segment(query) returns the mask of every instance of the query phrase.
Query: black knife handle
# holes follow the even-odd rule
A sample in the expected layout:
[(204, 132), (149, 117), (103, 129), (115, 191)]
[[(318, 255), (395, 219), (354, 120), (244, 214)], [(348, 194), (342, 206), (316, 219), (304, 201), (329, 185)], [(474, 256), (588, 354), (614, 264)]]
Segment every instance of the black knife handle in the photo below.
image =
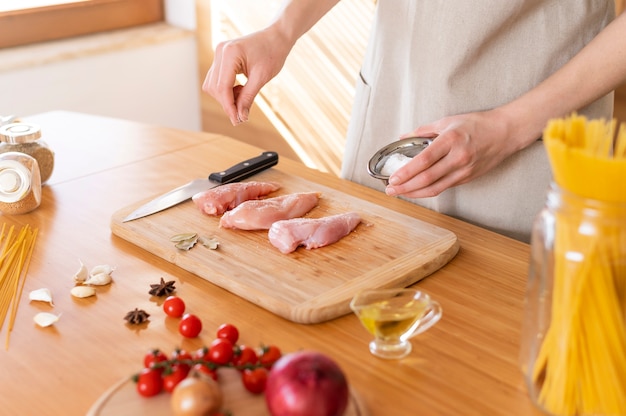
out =
[(209, 180), (223, 184), (240, 181), (269, 168), (277, 164), (278, 162), (278, 156), (277, 152), (267, 151), (258, 156), (239, 163), (229, 168), (224, 171), (211, 173), (209, 176)]

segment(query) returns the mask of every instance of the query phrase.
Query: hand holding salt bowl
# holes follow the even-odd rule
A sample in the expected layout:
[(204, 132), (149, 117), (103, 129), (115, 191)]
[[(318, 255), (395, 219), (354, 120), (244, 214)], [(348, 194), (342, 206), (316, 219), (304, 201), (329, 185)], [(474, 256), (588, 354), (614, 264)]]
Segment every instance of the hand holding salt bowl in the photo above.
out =
[(570, 118), (550, 121), (545, 130), (543, 138), (554, 175), (554, 182), (548, 190), (545, 206), (536, 218), (533, 228), (521, 358), (521, 364), (532, 400), (549, 415), (598, 415), (626, 415), (626, 125), (622, 124), (616, 136), (616, 121), (590, 120), (573, 114)]
[(424, 138), (408, 138), (396, 141), (382, 148), (375, 153), (369, 161), (368, 166), (368, 173), (373, 177), (381, 180), (387, 186), (389, 177), (397, 170), (408, 162), (432, 143), (432, 139)]

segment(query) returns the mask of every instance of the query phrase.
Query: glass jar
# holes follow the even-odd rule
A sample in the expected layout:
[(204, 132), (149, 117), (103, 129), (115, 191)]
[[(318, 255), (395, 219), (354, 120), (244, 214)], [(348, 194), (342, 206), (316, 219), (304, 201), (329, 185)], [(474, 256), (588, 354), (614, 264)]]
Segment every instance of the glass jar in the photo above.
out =
[(23, 122), (15, 122), (0, 127), (0, 153), (11, 152), (19, 152), (27, 154), (36, 159), (38, 163), (41, 177), (41, 183), (43, 184), (48, 180), (52, 173), (54, 166), (54, 153), (44, 141), (40, 139), (42, 135), (40, 127), (36, 124)]
[(26, 154), (17, 152), (7, 152), (0, 155), (0, 212), (10, 215), (17, 214), (23, 214), (34, 210), (41, 204), (41, 184), (39, 168), (36, 159)]
[(531, 241), (531, 256), (522, 335), (521, 363), (531, 399), (543, 410), (552, 415), (614, 415), (626, 415), (626, 202), (606, 202), (580, 197), (553, 184), (548, 191), (545, 206), (535, 219)]

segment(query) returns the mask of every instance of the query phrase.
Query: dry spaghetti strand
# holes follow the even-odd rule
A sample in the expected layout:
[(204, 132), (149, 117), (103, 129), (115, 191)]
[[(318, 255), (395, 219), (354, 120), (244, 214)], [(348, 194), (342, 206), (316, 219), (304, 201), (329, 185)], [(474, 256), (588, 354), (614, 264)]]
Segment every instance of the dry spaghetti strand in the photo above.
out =
[(20, 300), (23, 290), (25, 279), (27, 273), (35, 243), (38, 229), (32, 230), (29, 225), (24, 226), (16, 235), (14, 231), (14, 225), (7, 230), (6, 224), (3, 224), (0, 234), (0, 244), (2, 247), (0, 251), (0, 331), (4, 325), (7, 315), (10, 310), (10, 316), (5, 345), (7, 350), (9, 345), (10, 334), (13, 328)]

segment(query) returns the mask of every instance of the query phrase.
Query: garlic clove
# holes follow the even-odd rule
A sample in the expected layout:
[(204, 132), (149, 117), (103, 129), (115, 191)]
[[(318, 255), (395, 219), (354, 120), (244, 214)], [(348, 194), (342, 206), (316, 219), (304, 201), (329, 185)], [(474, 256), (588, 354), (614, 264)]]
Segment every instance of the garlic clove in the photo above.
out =
[(41, 327), (47, 327), (51, 325), (52, 325), (59, 320), (60, 316), (61, 315), (56, 315), (51, 313), (45, 312), (41, 312), (37, 314), (36, 314), (33, 319), (35, 323)]
[(73, 296), (77, 298), (84, 298), (88, 297), (93, 296), (96, 294), (96, 289), (90, 286), (74, 286), (76, 287), (72, 288), (70, 292), (72, 296)]
[(98, 265), (93, 267), (90, 272), (90, 275), (94, 275), (102, 273), (109, 274), (111, 274), (115, 269), (111, 266), (107, 264), (102, 264), (104, 265)]
[(74, 278), (75, 282), (84, 282), (89, 276), (88, 270), (87, 269), (85, 265), (79, 259), (80, 265), (80, 266), (79, 270), (75, 273)]
[(106, 285), (110, 283), (111, 283), (112, 279), (111, 275), (106, 273), (96, 273), (98, 274), (93, 274), (88, 277), (83, 283), (86, 285), (99, 285), (97, 286)]
[(29, 293), (29, 300), (32, 301), (41, 301), (49, 303), (52, 306), (54, 306), (52, 299), (51, 291), (49, 289), (45, 288), (41, 288), (41, 289), (34, 290)]

